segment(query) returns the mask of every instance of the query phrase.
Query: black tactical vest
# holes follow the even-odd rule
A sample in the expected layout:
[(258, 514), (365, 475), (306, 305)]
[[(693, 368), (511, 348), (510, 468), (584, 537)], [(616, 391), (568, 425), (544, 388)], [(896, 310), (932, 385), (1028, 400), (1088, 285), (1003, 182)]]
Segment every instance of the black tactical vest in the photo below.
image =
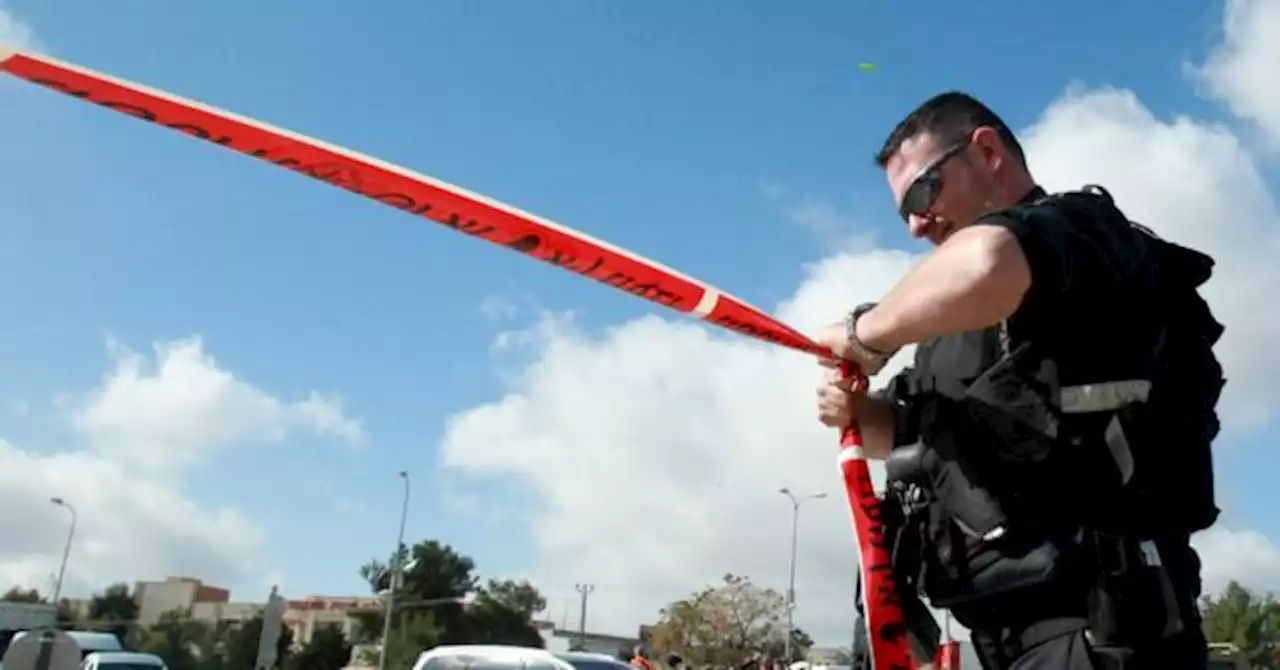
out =
[[(1211, 348), (1223, 331), (1195, 291), (1209, 278), (1213, 260), (1197, 252), (1165, 242), (1127, 219), (1099, 187), (1044, 197), (1000, 213), (1039, 225), (1078, 225), (1114, 250), (1125, 280), (1119, 284), (1090, 286), (1090, 277), (1077, 278), (1075, 294), (1035, 312), (1025, 310), (991, 329), (946, 337), (917, 347), (914, 375), (892, 394), (910, 399), (910, 423), (919, 440), (896, 451), (888, 463), (892, 503), (900, 506), (907, 519), (897, 533), (894, 558), (909, 575), (906, 580), (928, 595), (935, 607), (954, 607), (1018, 589), (1057, 582), (1093, 582), (1113, 568), (1104, 553), (1117, 552), (1123, 565), (1161, 564), (1151, 539), (1206, 529), (1216, 518), (1210, 445), (1218, 430), (1215, 408), (1224, 380)], [(1153, 623), (1157, 637), (1172, 629), (1168, 620)], [(1148, 590), (1168, 589), (1158, 578)]]

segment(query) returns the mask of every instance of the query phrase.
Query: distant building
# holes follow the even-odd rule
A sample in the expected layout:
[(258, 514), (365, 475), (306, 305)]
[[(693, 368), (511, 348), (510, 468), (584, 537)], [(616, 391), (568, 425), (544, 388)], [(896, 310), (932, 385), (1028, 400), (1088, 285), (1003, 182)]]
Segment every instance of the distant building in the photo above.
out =
[[(266, 602), (231, 602), (230, 590), (205, 584), (197, 579), (189, 577), (169, 577), (162, 581), (143, 581), (135, 584), (134, 596), (139, 606), (138, 622), (145, 626), (155, 625), (166, 612), (179, 611), (198, 621), (214, 622), (239, 622), (258, 616)], [(352, 614), (382, 609), (381, 599), (370, 596), (308, 596), (302, 599), (288, 601), (283, 622), (291, 630), (295, 644), (302, 645), (308, 643), (316, 630), (323, 626), (335, 626), (350, 638), (355, 624)]]
[(349, 640), (353, 638), (356, 621), (352, 616), (362, 612), (381, 611), (384, 606), (378, 597), (350, 597), (308, 596), (304, 599), (288, 601), (284, 617), (284, 624), (291, 629), (295, 641), (299, 644), (306, 644), (318, 629), (327, 626), (338, 627)]
[(639, 639), (635, 637), (613, 635), (594, 632), (587, 632), (585, 636), (580, 636), (579, 631), (555, 627), (553, 623), (542, 621), (533, 621), (543, 638), (546, 649), (551, 652), (565, 652), (573, 649), (616, 656), (619, 650), (624, 648), (629, 650), (639, 644)]
[(196, 605), (207, 606), (230, 603), (230, 590), (204, 584), (198, 579), (187, 577), (168, 577), (163, 581), (141, 581), (136, 583), (134, 589), (134, 597), (139, 607), (138, 618), (140, 625), (151, 626), (158, 622), (164, 614), (174, 611), (180, 611), (196, 618), (203, 619), (207, 616), (196, 616)]
[(850, 658), (850, 653), (847, 648), (830, 646), (814, 646), (809, 649), (804, 660), (814, 666), (830, 666), (847, 665)]

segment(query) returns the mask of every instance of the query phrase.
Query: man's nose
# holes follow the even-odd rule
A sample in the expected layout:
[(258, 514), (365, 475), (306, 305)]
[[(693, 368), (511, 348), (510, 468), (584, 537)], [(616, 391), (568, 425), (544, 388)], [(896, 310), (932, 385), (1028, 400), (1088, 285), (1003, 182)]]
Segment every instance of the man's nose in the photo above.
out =
[(929, 212), (924, 214), (912, 214), (908, 215), (908, 228), (911, 235), (917, 239), (925, 237), (935, 220), (935, 217)]

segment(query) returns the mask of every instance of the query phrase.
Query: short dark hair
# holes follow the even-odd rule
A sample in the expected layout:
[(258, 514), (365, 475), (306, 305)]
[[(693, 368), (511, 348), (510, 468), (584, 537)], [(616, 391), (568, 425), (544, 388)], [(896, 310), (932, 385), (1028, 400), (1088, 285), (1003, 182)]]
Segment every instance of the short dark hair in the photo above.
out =
[(876, 164), (883, 169), (905, 142), (925, 132), (933, 133), (946, 143), (959, 142), (968, 134), (980, 127), (987, 126), (996, 130), (1000, 138), (1018, 157), (1025, 164), (1025, 155), (1022, 147), (1007, 124), (987, 106), (969, 94), (957, 91), (949, 91), (930, 98), (916, 108), (894, 128), (875, 157)]

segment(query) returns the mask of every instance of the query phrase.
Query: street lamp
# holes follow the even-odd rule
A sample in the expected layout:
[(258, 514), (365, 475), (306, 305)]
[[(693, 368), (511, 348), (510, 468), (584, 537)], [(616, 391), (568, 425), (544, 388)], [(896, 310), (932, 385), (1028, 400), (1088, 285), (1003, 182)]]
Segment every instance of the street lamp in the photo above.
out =
[(76, 529), (77, 521), (77, 513), (74, 507), (59, 497), (53, 497), (49, 499), (52, 504), (66, 508), (69, 512), (71, 517), (71, 522), (55, 587), (55, 592), (53, 598), (53, 602), (56, 607), (60, 600), (60, 596), (69, 556)]
[(407, 471), (399, 471), (399, 475), (404, 482), (404, 493), (395, 553), (393, 555), (389, 588), (386, 600), (386, 609), (382, 634), (382, 640), (379, 658), (379, 670), (386, 670), (387, 653), (396, 591), (402, 578), (403, 561), (401, 560), (404, 543), (404, 535), (410, 496), (410, 481)]
[(797, 497), (789, 488), (784, 487), (778, 491), (789, 499), (793, 508), (792, 523), (789, 584), (787, 594), (787, 629), (784, 642), (784, 656), (788, 664), (792, 663), (792, 637), (794, 628), (793, 621), (793, 614), (795, 606), (795, 585), (799, 511), (802, 504), (807, 501), (826, 498), (827, 494), (821, 493), (811, 494)]

